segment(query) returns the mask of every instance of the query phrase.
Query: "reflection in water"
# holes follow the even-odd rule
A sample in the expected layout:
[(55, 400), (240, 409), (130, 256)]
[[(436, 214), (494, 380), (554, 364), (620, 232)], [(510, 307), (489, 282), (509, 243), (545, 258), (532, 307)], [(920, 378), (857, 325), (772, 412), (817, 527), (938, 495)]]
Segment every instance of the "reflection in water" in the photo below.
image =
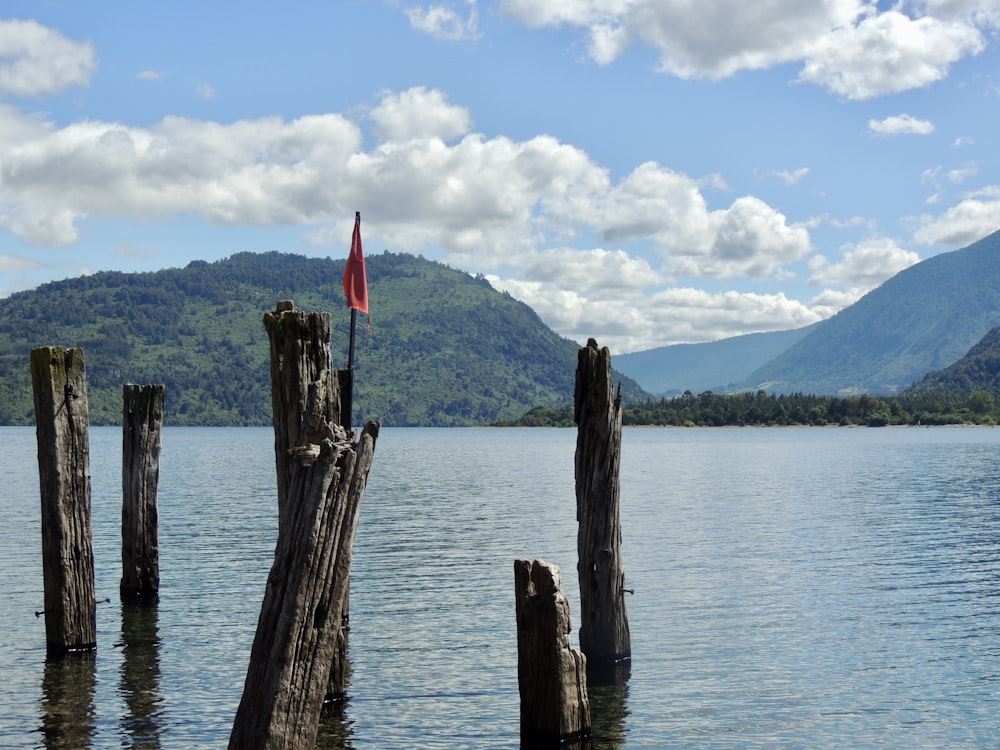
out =
[(353, 735), (353, 723), (345, 714), (350, 699), (329, 702), (324, 705), (321, 717), (316, 746), (317, 750), (352, 750), (351, 739)]
[(82, 750), (91, 746), (92, 739), (95, 735), (95, 713), (94, 700), (96, 680), (96, 654), (94, 649), (47, 659), (45, 664), (42, 685), (41, 718), (41, 731), (45, 750)]
[(160, 640), (158, 634), (158, 607), (155, 601), (146, 603), (122, 603), (122, 657), (120, 691), (129, 713), (122, 717), (121, 725), (131, 742), (128, 746), (134, 749), (157, 750), (161, 747), (161, 736), (165, 730), (160, 689)]
[(619, 750), (625, 745), (628, 711), (628, 671), (623, 669), (623, 678), (615, 684), (588, 687), (594, 743), (594, 750)]

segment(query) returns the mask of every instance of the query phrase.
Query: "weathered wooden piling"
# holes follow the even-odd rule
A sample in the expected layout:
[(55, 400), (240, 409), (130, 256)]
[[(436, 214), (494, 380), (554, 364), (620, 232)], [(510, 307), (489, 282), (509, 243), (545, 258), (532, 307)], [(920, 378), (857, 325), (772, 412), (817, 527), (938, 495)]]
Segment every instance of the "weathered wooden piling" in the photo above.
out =
[(96, 607), (91, 512), (91, 480), (89, 462), (89, 411), (83, 350), (79, 348), (42, 347), (31, 350), (31, 360), (41, 496), (41, 524), (43, 549), (44, 609), (47, 649), (50, 656), (96, 648)]
[(120, 591), (122, 599), (151, 599), (157, 596), (159, 587), (158, 502), (159, 459), (161, 449), (165, 391), (164, 385), (139, 385), (128, 383), (123, 387), (122, 536), (122, 575)]
[(586, 656), (570, 646), (571, 621), (568, 601), (563, 592), (558, 567), (543, 560), (517, 559), (514, 564), (518, 657), (518, 679), (520, 699), (520, 726), (522, 748), (558, 747), (562, 743), (589, 737), (591, 733), (591, 719), (586, 680)]
[(587, 346), (579, 349), (575, 391), (575, 420), (578, 430), (575, 458), (575, 475), (578, 529), (578, 571), (581, 606), (580, 648), (587, 656), (588, 676), (592, 684), (612, 682), (621, 674), (621, 664), (631, 658), (630, 636), (625, 601), (625, 577), (621, 559), (620, 489), (619, 475), (622, 419), (620, 395), (614, 396), (611, 379), (611, 355), (606, 347), (599, 349), (596, 340), (589, 339)]
[(295, 311), (290, 302), (283, 302), (263, 319), (271, 347), (272, 398), (278, 489), (279, 528), (274, 562), (269, 574), (242, 697), (230, 739), (229, 748), (311, 748), (315, 744), (320, 714), (334, 668), (348, 591), (353, 539), (380, 426), (368, 422), (356, 442), (340, 427), (338, 376), (330, 367), (330, 315)]

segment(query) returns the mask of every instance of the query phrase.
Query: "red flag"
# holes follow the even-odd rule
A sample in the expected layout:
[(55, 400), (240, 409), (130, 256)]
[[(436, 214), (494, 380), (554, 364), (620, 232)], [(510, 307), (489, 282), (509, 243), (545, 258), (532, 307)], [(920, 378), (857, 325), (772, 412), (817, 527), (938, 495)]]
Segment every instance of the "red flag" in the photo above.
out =
[(344, 290), (348, 307), (369, 314), (367, 278), (360, 231), (360, 212), (357, 212), (353, 234), (350, 254), (347, 261), (344, 278)]

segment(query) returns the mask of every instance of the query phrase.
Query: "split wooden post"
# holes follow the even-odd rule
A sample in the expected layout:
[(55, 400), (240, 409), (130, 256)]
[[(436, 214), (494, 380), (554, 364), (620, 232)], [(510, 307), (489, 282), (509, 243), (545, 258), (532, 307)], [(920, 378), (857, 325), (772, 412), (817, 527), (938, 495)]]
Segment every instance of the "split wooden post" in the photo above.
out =
[(518, 679), (520, 699), (520, 726), (522, 747), (558, 747), (560, 743), (587, 738), (591, 733), (591, 719), (586, 680), (586, 658), (582, 652), (571, 647), (569, 637), (571, 629), (569, 603), (563, 592), (558, 567), (543, 560), (517, 559), (514, 564), (518, 657)]
[(321, 713), (336, 658), (348, 588), (353, 541), (380, 425), (368, 422), (355, 442), (340, 426), (337, 376), (330, 366), (330, 315), (294, 311), (292, 302), (282, 302), (263, 319), (270, 339), (273, 413), (278, 484), (279, 527), (274, 562), (268, 578), (244, 688), (228, 747), (233, 748), (311, 748), (315, 745)]
[(159, 585), (158, 530), (158, 482), (164, 408), (165, 389), (163, 385), (139, 385), (128, 383), (123, 387), (122, 538), (122, 575), (120, 590), (122, 599), (150, 599), (157, 597)]
[(580, 647), (587, 657), (589, 680), (594, 684), (614, 682), (631, 656), (630, 635), (624, 597), (625, 577), (621, 559), (622, 532), (619, 515), (620, 495), (619, 474), (622, 420), (620, 394), (614, 397), (611, 380), (611, 355), (606, 347), (599, 349), (596, 340), (589, 339), (587, 346), (579, 349), (575, 391), (575, 420), (578, 430), (575, 458), (575, 477), (578, 529), (578, 571), (581, 607)]
[(91, 480), (89, 462), (89, 411), (83, 350), (79, 348), (43, 347), (31, 350), (31, 364), (41, 496), (41, 523), (43, 550), (44, 611), (48, 655), (61, 655), (73, 651), (90, 650), (96, 648), (96, 605), (91, 510)]

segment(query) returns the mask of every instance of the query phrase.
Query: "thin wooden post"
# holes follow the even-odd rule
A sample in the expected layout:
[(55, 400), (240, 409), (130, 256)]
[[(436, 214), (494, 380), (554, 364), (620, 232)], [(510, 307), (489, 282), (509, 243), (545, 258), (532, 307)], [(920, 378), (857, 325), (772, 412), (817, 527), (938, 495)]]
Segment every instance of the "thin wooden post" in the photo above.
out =
[(43, 547), (44, 607), (47, 649), (50, 656), (96, 648), (96, 609), (91, 510), (91, 482), (89, 462), (89, 411), (83, 350), (79, 348), (42, 347), (31, 350), (31, 364), (41, 496), (41, 523)]
[(229, 748), (311, 748), (315, 744), (321, 712), (337, 653), (348, 586), (354, 536), (380, 425), (369, 422), (355, 442), (340, 426), (337, 378), (329, 363), (330, 315), (296, 312), (290, 302), (283, 302), (263, 319), (270, 339), (279, 518), (278, 539), (253, 645), (243, 694), (230, 739)]
[(569, 604), (563, 592), (558, 567), (543, 560), (517, 559), (514, 564), (518, 657), (518, 677), (520, 700), (520, 723), (522, 747), (558, 747), (560, 743), (587, 738), (591, 733), (591, 719), (586, 680), (586, 658), (583, 653), (571, 647), (569, 635), (571, 628)]
[(122, 538), (122, 576), (119, 593), (123, 599), (148, 599), (157, 597), (159, 584), (158, 531), (158, 483), (164, 407), (164, 385), (139, 385), (128, 383), (123, 387)]
[(590, 338), (587, 346), (579, 349), (575, 393), (575, 419), (578, 429), (575, 459), (575, 475), (578, 529), (578, 572), (581, 606), (580, 645), (588, 660), (588, 676), (592, 684), (614, 682), (621, 673), (621, 665), (631, 658), (630, 635), (624, 597), (625, 577), (621, 559), (622, 532), (619, 515), (620, 495), (619, 474), (622, 420), (620, 394), (614, 397), (611, 380), (611, 355), (606, 347), (599, 349), (595, 340)]

